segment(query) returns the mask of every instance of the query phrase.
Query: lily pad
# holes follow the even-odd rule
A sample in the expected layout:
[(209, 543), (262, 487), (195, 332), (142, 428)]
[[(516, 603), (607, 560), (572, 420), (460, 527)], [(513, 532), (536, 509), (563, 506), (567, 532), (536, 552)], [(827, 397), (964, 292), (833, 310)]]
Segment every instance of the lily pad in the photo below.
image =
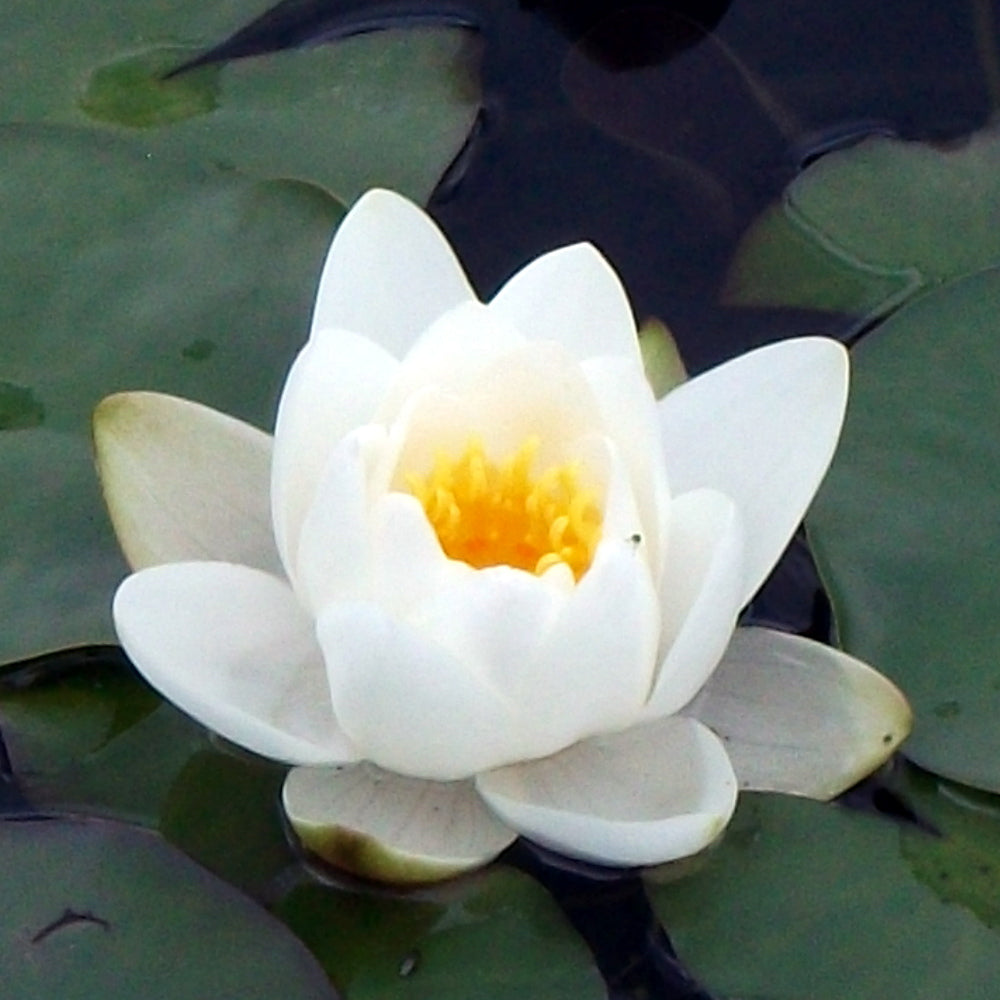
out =
[(835, 460), (806, 520), (816, 558), (833, 603), (841, 643), (845, 649), (889, 675), (909, 697), (917, 719), (906, 753), (929, 770), (983, 788), (1000, 791), (1000, 677), (997, 672), (1000, 626), (997, 615), (997, 566), (1000, 561), (1000, 518), (996, 517), (1000, 488), (1000, 400), (995, 387), (1000, 358), (996, 305), (1000, 297), (1000, 270), (988, 270), (944, 286), (903, 307), (854, 350), (854, 377), (846, 425)]
[(961, 141), (941, 146), (880, 136), (867, 139), (850, 148), (825, 155), (813, 163), (787, 188), (781, 201), (765, 211), (744, 235), (730, 270), (724, 297), (732, 303), (837, 310), (867, 318), (880, 315), (927, 287), (1000, 263), (1000, 130), (992, 126)]
[(994, 931), (1000, 929), (1000, 798), (959, 785), (922, 772), (915, 772), (907, 782), (907, 793), (923, 819), (939, 830), (940, 836), (923, 836), (914, 831), (902, 839), (903, 852), (917, 878), (934, 891), (942, 901), (967, 908)]
[[(125, 388), (158, 388), (205, 402), (268, 428), (284, 374), (306, 335), (319, 268), (342, 207), (318, 188), (292, 181), (255, 181), (162, 158), (149, 159), (115, 138), (70, 128), (26, 125), (0, 127), (0, 199), (6, 207), (0, 223), (0, 338), (3, 359), (0, 379), (31, 394), (37, 420), (15, 422), (0, 434), (0, 476), (4, 516), (0, 531), (0, 661), (67, 646), (114, 640), (108, 608), (113, 586), (126, 572), (100, 498), (89, 442), (91, 410), (104, 395)], [(191, 356), (191, 345), (203, 340), (216, 346), (208, 355)]]
[(160, 699), (123, 661), (122, 657), (95, 649), (89, 656), (82, 654), (74, 658), (82, 664), (71, 670), (60, 670), (61, 663), (56, 658), (47, 665), (32, 663), (0, 671), (0, 727), (12, 769), (20, 781), (28, 783), (49, 778), (91, 754), (95, 753), (154, 711)]
[[(914, 874), (901, 848), (901, 833), (894, 824), (878, 818), (796, 798), (765, 795), (745, 795), (719, 849), (705, 858), (702, 870), (672, 884), (651, 889), (657, 910), (667, 926), (682, 959), (717, 995), (782, 1000), (883, 1000), (887, 997), (932, 1000), (943, 996), (992, 997), (1000, 970), (1000, 939), (968, 910), (948, 903)], [(914, 832), (903, 835), (907, 844), (911, 837), (932, 835)]]
[(261, 908), (184, 857), (153, 833), (104, 821), (0, 822), (0, 852), (5, 859), (0, 884), (5, 903), (0, 923), (0, 957), (6, 994), (21, 999), (59, 997), (65, 1000), (100, 1000), (113, 996), (153, 996), (167, 1000), (188, 1000), (195, 997), (285, 998), (289, 1000), (334, 1000), (335, 994), (326, 976), (303, 945)]
[(287, 767), (246, 754), (227, 753), (215, 746), (208, 746), (193, 754), (173, 780), (161, 806), (158, 825), (165, 838), (217, 875), (259, 898), (267, 893), (268, 886), (284, 869), (296, 862), (282, 825), (280, 803), (281, 786)]
[(279, 914), (309, 945), (350, 1000), (378, 1000), (391, 996), (461, 1000), (473, 996), (487, 1000), (522, 1000), (527, 996), (541, 1000), (597, 1000), (606, 994), (600, 977), (585, 947), (544, 890), (522, 873), (498, 867), (450, 887), (451, 899), (437, 895), (430, 898), (380, 898), (337, 891), (315, 885), (298, 887), (279, 908)]
[(319, 47), (204, 69), (165, 80), (162, 74), (220, 40), (261, 12), (258, 0), (227, 0), (221, 3), (108, 0), (91, 10), (69, 0), (48, 3), (44, 19), (29, 0), (15, 0), (5, 7), (0, 62), (0, 121), (42, 121), (94, 127), (130, 137), (145, 154), (182, 156), (266, 177), (290, 177), (316, 183), (349, 202), (370, 186), (385, 185), (424, 201), (467, 137), (479, 107), (478, 50), (469, 32), (457, 29), (386, 31)]

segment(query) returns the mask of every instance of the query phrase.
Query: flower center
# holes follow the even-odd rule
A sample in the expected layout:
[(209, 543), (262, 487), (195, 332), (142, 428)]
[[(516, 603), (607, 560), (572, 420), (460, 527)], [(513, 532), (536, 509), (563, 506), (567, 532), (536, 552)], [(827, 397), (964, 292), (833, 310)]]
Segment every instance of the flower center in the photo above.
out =
[(420, 501), (446, 555), (479, 568), (504, 564), (540, 575), (557, 563), (566, 563), (577, 581), (588, 569), (601, 536), (602, 516), (594, 491), (581, 485), (579, 463), (556, 464), (533, 478), (532, 467), (541, 442), (533, 435), (501, 463), (487, 457), (481, 441), (474, 436), (458, 457), (439, 452), (428, 475), (406, 475), (407, 487)]

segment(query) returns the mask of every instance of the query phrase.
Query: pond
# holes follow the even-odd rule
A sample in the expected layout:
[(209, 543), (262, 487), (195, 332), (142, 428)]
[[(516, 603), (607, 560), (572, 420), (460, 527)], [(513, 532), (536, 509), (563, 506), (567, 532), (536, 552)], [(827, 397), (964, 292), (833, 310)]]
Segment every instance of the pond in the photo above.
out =
[[(1000, 550), (1000, 396), (997, 392), (1000, 276), (1000, 6), (994, 0), (809, 3), (804, 0), (682, 0), (640, 3), (555, 0), (287, 0), (268, 12), (259, 0), (108, 0), (99, 6), (14, 0), (6, 10), (0, 95), (0, 468), (4, 484), (0, 537), (0, 880), (7, 903), (0, 924), (0, 959), (11, 996), (314, 997), (635, 997), (806, 1000), (993, 996), (1000, 973), (1000, 684), (994, 570)], [(593, 243), (619, 272), (647, 344), (675, 345), (693, 377), (762, 345), (817, 333), (850, 347), (853, 379), (846, 423), (832, 467), (786, 553), (742, 613), (741, 624), (794, 633), (846, 651), (892, 679), (913, 705), (914, 733), (876, 774), (849, 789), (746, 792), (718, 843), (672, 865), (626, 870), (571, 861), (521, 838), (481, 871), (413, 889), (372, 885), (303, 855), (280, 806), (286, 768), (215, 736), (152, 691), (118, 646), (109, 604), (128, 567), (160, 561), (153, 552), (120, 551), (95, 470), (90, 416), (108, 394), (150, 390), (200, 402), (270, 432), (287, 371), (306, 337), (327, 245), (349, 208), (370, 187), (387, 187), (428, 208), (486, 301), (527, 261), (577, 240)], [(741, 449), (752, 455), (780, 420), (765, 399), (756, 425), (738, 428)], [(115, 528), (145, 487), (136, 469), (125, 468)], [(204, 483), (216, 473), (208, 444), (189, 459)], [(860, 698), (845, 673), (837, 697), (849, 705)], [(113, 479), (97, 435), (105, 490)]]

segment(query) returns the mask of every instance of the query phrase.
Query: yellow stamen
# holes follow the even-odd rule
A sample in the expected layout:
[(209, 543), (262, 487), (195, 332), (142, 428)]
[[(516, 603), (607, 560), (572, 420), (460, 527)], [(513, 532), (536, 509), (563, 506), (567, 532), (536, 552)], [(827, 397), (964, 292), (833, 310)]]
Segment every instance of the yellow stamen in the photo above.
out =
[(420, 500), (447, 556), (479, 568), (505, 564), (540, 575), (559, 562), (567, 565), (577, 581), (589, 568), (602, 531), (602, 514), (594, 491), (581, 485), (578, 462), (550, 467), (533, 479), (530, 472), (540, 444), (538, 437), (530, 437), (501, 464), (487, 457), (482, 442), (473, 436), (458, 458), (439, 453), (427, 475), (410, 474), (405, 477), (409, 491)]

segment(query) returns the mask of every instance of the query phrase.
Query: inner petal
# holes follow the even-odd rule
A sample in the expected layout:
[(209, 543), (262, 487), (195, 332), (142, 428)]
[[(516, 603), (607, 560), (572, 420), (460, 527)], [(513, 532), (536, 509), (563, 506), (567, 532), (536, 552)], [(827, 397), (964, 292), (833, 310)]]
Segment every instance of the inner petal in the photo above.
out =
[(602, 500), (596, 487), (587, 482), (586, 471), (579, 461), (562, 461), (535, 471), (541, 440), (536, 434), (525, 438), (515, 450), (500, 459), (488, 453), (480, 437), (473, 435), (459, 454), (439, 451), (429, 472), (405, 472), (406, 489), (420, 501), (446, 555), (479, 569), (503, 564), (540, 575), (560, 564), (568, 567), (577, 581), (589, 569), (603, 530)]

